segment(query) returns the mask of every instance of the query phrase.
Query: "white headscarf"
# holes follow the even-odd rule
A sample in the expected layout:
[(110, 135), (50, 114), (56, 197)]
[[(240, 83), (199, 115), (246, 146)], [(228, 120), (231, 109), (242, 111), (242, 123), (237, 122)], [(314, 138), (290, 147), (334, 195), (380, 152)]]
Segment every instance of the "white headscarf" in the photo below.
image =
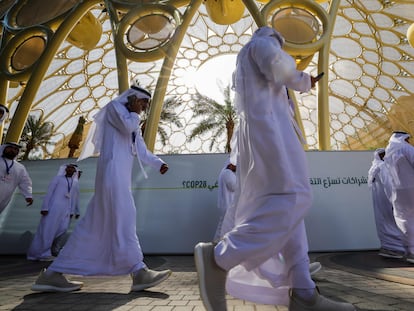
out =
[(372, 184), (376, 175), (377, 175), (380, 169), (381, 165), (385, 164), (384, 163), (384, 161), (380, 158), (380, 154), (385, 152), (385, 149), (383, 148), (379, 148), (375, 150), (374, 154), (374, 158), (372, 162), (372, 164), (368, 172), (368, 186), (372, 186)]
[[(281, 34), (271, 27), (263, 26), (256, 30), (251, 39), (246, 46), (250, 44), (255, 44), (260, 47), (262, 43), (266, 42), (266, 46), (268, 49), (268, 42), (272, 43), (274, 49), (267, 51), (272, 54), (272, 57), (268, 57), (275, 63), (281, 63), (277, 66), (278, 72), (274, 72), (274, 77), (284, 77), (288, 76), (293, 72), (291, 67), (295, 65), (293, 60), (292, 62), (292, 57), (285, 53), (278, 53), (274, 51), (279, 50), (281, 51), (285, 41)], [(243, 104), (249, 101), (244, 99), (252, 95), (250, 94), (245, 94), (246, 87), (245, 85), (250, 83), (248, 80), (250, 75), (246, 74), (244, 66), (237, 65), (238, 69), (233, 73), (233, 84), (235, 92), (235, 107), (242, 118), (245, 112), (246, 107)], [(236, 62), (238, 65), (241, 54), (239, 54)], [(274, 67), (269, 64), (270, 68)]]
[[(409, 143), (405, 140), (411, 136), (405, 132), (397, 132), (393, 133), (390, 138), (389, 142), (385, 150), (386, 154), (384, 160), (388, 166), (392, 166), (399, 161), (400, 158), (404, 156), (403, 151), (404, 147)], [(398, 174), (394, 169), (390, 169), (390, 173), (392, 180), (396, 181), (399, 180)]]
[(102, 144), (104, 130), (103, 132), (105, 118), (108, 105), (118, 103), (125, 105), (128, 101), (128, 97), (134, 95), (140, 99), (151, 99), (151, 93), (144, 89), (138, 86), (130, 86), (132, 87), (122, 93), (117, 97), (111, 101), (96, 114), (93, 121), (84, 144), (80, 155), (77, 161), (80, 161), (86, 158), (93, 156), (98, 156), (100, 152)]
[[(0, 157), (4, 156), (3, 155), (3, 153), (4, 149), (8, 146), (12, 146), (17, 147), (20, 149), (21, 147), (22, 146), (14, 142), (7, 142), (1, 145), (0, 146)], [(17, 159), (18, 155), (16, 155), (16, 157), (12, 160), (16, 160)]]
[(65, 176), (66, 174), (66, 169), (68, 166), (72, 166), (75, 167), (75, 172), (72, 176), (71, 178), (74, 180), (78, 180), (78, 172), (79, 170), (77, 165), (72, 163), (68, 163), (60, 166), (58, 171), (57, 176)]
[(397, 131), (399, 132), (394, 132), (391, 136), (388, 144), (385, 151), (386, 151), (386, 158), (393, 158), (397, 156), (399, 157), (398, 152), (401, 148), (401, 144), (405, 144), (409, 143), (405, 140), (410, 137), (410, 134), (409, 134), (405, 132), (401, 132)]

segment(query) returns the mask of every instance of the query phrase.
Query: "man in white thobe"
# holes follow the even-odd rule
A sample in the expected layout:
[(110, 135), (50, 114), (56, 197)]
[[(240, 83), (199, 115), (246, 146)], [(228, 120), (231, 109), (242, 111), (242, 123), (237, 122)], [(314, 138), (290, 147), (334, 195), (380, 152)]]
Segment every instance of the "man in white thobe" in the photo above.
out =
[(77, 205), (75, 201), (80, 199), (76, 191), (77, 177), (78, 177), (77, 166), (73, 164), (65, 164), (60, 167), (58, 173), (49, 184), (47, 192), (42, 204), (42, 207), (40, 212), (42, 216), (33, 239), (27, 253), (27, 260), (33, 260), (48, 261), (53, 259), (52, 246), (55, 240), (60, 238), (65, 235), (69, 227), (73, 206)]
[(394, 215), (397, 226), (403, 232), (404, 244), (406, 252), (406, 260), (411, 263), (414, 263), (414, 147), (409, 142), (410, 135), (405, 132), (397, 131), (392, 134), (385, 150), (385, 154), (384, 161), (389, 171), (392, 182), (392, 193), (391, 197), (394, 210)]
[[(234, 227), (235, 219), (235, 205), (233, 204), (234, 196), (236, 189), (237, 185), (236, 170), (236, 166), (230, 163), (230, 157), (225, 163), (225, 165), (221, 171), (218, 178), (218, 208), (220, 209), (221, 215), (215, 234), (214, 241), (217, 241)], [(323, 266), (318, 262), (314, 262), (309, 264), (309, 270), (311, 275), (316, 274)], [(233, 155), (232, 158), (237, 158), (237, 155)], [(230, 285), (227, 290), (231, 291)]]
[(401, 231), (396, 224), (393, 212), (393, 207), (391, 201), (391, 192), (392, 194), (390, 175), (383, 159), (385, 155), (385, 148), (380, 148), (374, 151), (374, 158), (371, 166), (368, 172), (368, 185), (371, 191), (376, 228), (381, 247), (378, 254), (383, 257), (390, 258), (394, 258), (398, 259), (403, 258), (405, 251), (403, 244), (403, 236)]
[(41, 272), (32, 289), (36, 291), (57, 291), (66, 292), (80, 289), (81, 283), (67, 280), (61, 273), (89, 276), (96, 275), (120, 275), (131, 274), (132, 280), (131, 291), (139, 291), (156, 285), (168, 278), (172, 274), (170, 270), (158, 271), (150, 270), (143, 261), (143, 255), (136, 231), (136, 209), (131, 190), (131, 177), (134, 157), (137, 156), (140, 163), (148, 164), (159, 170), (162, 175), (168, 170), (167, 164), (147, 150), (139, 128), (139, 114), (148, 107), (151, 96), (149, 92), (137, 86), (133, 86), (113, 100), (98, 113), (94, 119), (96, 127), (92, 136), (85, 141), (93, 143), (94, 151), (100, 153), (97, 165), (95, 184), (95, 192), (88, 205), (86, 213), (74, 229), (65, 246), (47, 270)]
[[(234, 164), (230, 163), (230, 159), (228, 159), (219, 174), (218, 179), (218, 191), (217, 206), (220, 212), (220, 216), (215, 235), (213, 240), (217, 240), (228, 231), (225, 224), (223, 225), (223, 221), (227, 211), (229, 211), (231, 205), (233, 201), (236, 184), (236, 167)], [(232, 220), (231, 223), (235, 223)], [(230, 216), (226, 216), (229, 218)]]
[(252, 38), (240, 52), (237, 59), (234, 79), (237, 110), (239, 115), (237, 175), (238, 185), (235, 196), (235, 227), (216, 244), (210, 243), (198, 243), (195, 248), (195, 259), (199, 280), (200, 294), (207, 311), (226, 311), (225, 284), (227, 278), (227, 288), (230, 294), (243, 299), (270, 304), (282, 304), (289, 305), (289, 311), (309, 310), (330, 311), (356, 310), (351, 304), (334, 302), (318, 294), (310, 275), (307, 238), (303, 220), (312, 202), (312, 196), (305, 153), (292, 124), (286, 88), (303, 92), (307, 91), (316, 84), (317, 79), (297, 70), (294, 59), (282, 50), (283, 39), (278, 32), (268, 27), (261, 27), (254, 34)]
[[(82, 173), (83, 172), (77, 168), (77, 175), (74, 179), (74, 181), (71, 192), (72, 197), (73, 195), (70, 217), (70, 225), (73, 219), (79, 219), (80, 215), (80, 205), (79, 207), (80, 200), (80, 196), (79, 179)], [(51, 249), (51, 253), (53, 257), (56, 257), (64, 246), (65, 245), (70, 234), (69, 232), (65, 232), (65, 233), (56, 238), (53, 242)]]
[(0, 152), (1, 156), (0, 165), (0, 213), (7, 207), (13, 195), (14, 191), (18, 188), (24, 197), (28, 206), (33, 203), (32, 192), (32, 181), (24, 165), (16, 161), (21, 146), (16, 143), (11, 142), (7, 142), (0, 146)]

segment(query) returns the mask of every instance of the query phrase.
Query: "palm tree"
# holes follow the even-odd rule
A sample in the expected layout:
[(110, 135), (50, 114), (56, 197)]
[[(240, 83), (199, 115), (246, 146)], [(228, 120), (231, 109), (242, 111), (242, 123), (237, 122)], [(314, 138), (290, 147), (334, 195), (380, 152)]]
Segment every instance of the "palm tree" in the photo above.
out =
[[(172, 96), (174, 97), (167, 98), (163, 104), (163, 108), (161, 112), (157, 132), (160, 135), (161, 143), (165, 146), (168, 138), (168, 134), (164, 126), (172, 124), (176, 125), (179, 128), (184, 127), (180, 120), (175, 111), (175, 109), (181, 105), (182, 103), (176, 96)], [(140, 127), (143, 135), (144, 135), (145, 129), (149, 114), (149, 110), (144, 112), (144, 113), (140, 123)]]
[(224, 105), (212, 99), (197, 92), (194, 98), (196, 104), (193, 110), (196, 117), (206, 117), (199, 125), (195, 127), (189, 137), (190, 141), (194, 139), (197, 136), (209, 131), (213, 131), (213, 136), (210, 145), (210, 152), (216, 142), (217, 143), (220, 136), (226, 129), (226, 139), (225, 152), (230, 152), (231, 150), (230, 142), (233, 135), (235, 125), (237, 121), (237, 115), (232, 103), (232, 100), (230, 94), (231, 88), (229, 84), (227, 87), (220, 87), (224, 97)]
[(26, 148), (22, 159), (27, 160), (29, 159), (29, 155), (32, 150), (41, 149), (46, 155), (46, 146), (52, 144), (50, 140), (53, 134), (53, 123), (49, 122), (43, 122), (41, 115), (37, 118), (30, 114), (25, 124), (21, 138), (21, 142), (25, 143)]

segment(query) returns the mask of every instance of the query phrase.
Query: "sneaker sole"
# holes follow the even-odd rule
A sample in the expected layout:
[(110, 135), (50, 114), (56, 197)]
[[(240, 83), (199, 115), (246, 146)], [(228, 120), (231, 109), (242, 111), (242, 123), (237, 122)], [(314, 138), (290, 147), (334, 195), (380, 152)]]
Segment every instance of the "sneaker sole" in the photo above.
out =
[(405, 256), (399, 255), (394, 255), (379, 253), (378, 255), (385, 258), (400, 259), (401, 259)]
[(205, 272), (203, 268), (201, 267), (204, 267), (203, 248), (202, 246), (198, 245), (196, 245), (194, 252), (194, 257), (195, 261), (196, 269), (198, 273), (199, 281), (199, 289), (201, 298), (205, 307), (207, 311), (214, 311), (209, 301), (206, 288), (202, 284), (206, 283), (205, 282)]
[(68, 292), (80, 290), (80, 288), (83, 286), (79, 285), (65, 288), (49, 285), (34, 284), (31, 288), (32, 291), (47, 292)]
[(317, 268), (315, 268), (309, 271), (311, 276), (312, 276), (318, 272), (322, 269), (322, 265), (320, 264), (318, 265), (313, 265)]
[(169, 277), (172, 273), (171, 271), (163, 277), (158, 280), (148, 284), (143, 285), (139, 285), (131, 286), (131, 292), (136, 291), (141, 291), (148, 288), (153, 287), (159, 284), (169, 278)]

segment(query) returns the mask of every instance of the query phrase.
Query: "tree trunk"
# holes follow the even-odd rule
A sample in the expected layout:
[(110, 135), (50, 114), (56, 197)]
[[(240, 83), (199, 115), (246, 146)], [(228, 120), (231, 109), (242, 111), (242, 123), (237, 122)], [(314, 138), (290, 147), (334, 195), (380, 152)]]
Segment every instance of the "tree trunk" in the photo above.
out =
[(227, 140), (225, 149), (226, 149), (225, 151), (229, 153), (231, 152), (231, 140), (233, 135), (234, 129), (234, 123), (233, 121), (229, 121), (226, 123), (227, 135)]

